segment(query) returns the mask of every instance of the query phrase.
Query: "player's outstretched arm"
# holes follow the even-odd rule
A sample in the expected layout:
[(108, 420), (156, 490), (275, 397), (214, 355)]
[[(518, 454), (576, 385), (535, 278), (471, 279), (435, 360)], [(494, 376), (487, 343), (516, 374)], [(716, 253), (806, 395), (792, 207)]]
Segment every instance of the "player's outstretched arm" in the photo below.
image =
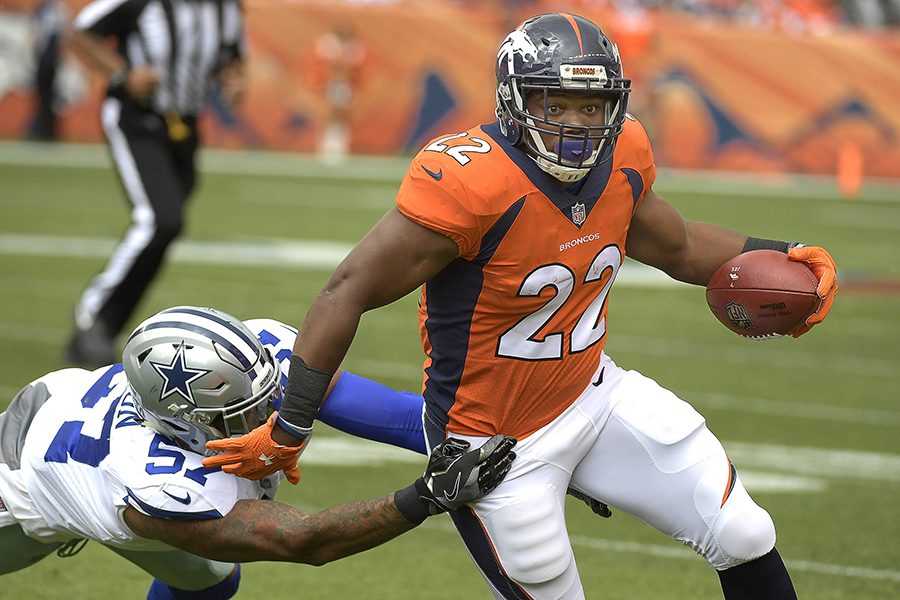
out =
[(295, 342), (284, 398), (274, 427), (262, 426), (239, 438), (207, 443), (209, 448), (228, 453), (204, 460), (204, 466), (230, 466), (228, 471), (252, 479), (257, 479), (282, 469), (291, 469), (308, 442), (314, 419), (335, 371), (339, 366), (356, 332), (361, 315), (366, 311), (387, 304), (404, 296), (440, 271), (458, 255), (458, 247), (450, 238), (415, 223), (395, 209), (387, 213), (341, 263), (309, 310)]
[(515, 456), (512, 449), (517, 441), (513, 438), (496, 435), (480, 448), (468, 451), (468, 443), (452, 438), (434, 448), (424, 475), (411, 485), (389, 496), (335, 507), (315, 513), (306, 513), (292, 506), (265, 500), (241, 500), (223, 518), (198, 521), (169, 520), (150, 517), (130, 507), (125, 510), (125, 523), (139, 536), (162, 541), (170, 545), (210, 559), (237, 562), (265, 560), (294, 562), (321, 565), (375, 547), (415, 527), (429, 516), (456, 509), (489, 493), (501, 482), (508, 472)]
[(240, 500), (224, 518), (199, 521), (179, 521), (151, 517), (129, 507), (124, 514), (127, 525), (137, 534), (210, 559), (235, 562), (280, 561), (320, 565), (379, 545), (417, 526), (402, 515), (392, 496), (338, 506), (316, 513), (306, 513), (290, 505), (264, 500)]

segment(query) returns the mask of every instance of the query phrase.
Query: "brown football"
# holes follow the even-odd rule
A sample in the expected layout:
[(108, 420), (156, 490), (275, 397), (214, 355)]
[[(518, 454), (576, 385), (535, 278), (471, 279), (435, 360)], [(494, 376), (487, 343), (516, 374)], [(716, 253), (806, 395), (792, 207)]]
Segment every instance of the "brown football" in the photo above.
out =
[(756, 250), (741, 254), (725, 262), (712, 276), (707, 286), (706, 296), (709, 307), (718, 320), (732, 331), (742, 336), (755, 339), (768, 339), (791, 333), (802, 324), (817, 308), (819, 299), (815, 291), (818, 283), (816, 276), (804, 263), (791, 261), (785, 253), (773, 250)]

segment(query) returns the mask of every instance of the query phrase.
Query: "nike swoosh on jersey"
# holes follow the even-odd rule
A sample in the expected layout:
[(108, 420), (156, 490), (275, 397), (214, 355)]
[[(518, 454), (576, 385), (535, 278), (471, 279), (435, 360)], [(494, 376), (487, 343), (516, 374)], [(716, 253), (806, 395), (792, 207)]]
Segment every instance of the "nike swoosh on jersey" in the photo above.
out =
[(191, 503), (191, 497), (189, 492), (186, 492), (185, 497), (180, 497), (173, 494), (167, 491), (163, 490), (166, 495), (178, 502), (187, 505)]
[(437, 181), (440, 181), (442, 178), (442, 168), (441, 170), (440, 168), (438, 172), (433, 172), (423, 165), (422, 164), (422, 169), (430, 176)]
[(445, 490), (444, 495), (447, 501), (452, 502), (457, 498), (459, 491), (460, 481), (461, 477), (461, 473), (458, 473), (455, 482), (454, 487), (449, 494)]
[(605, 365), (601, 370), (598, 376), (596, 381), (592, 382), (593, 386), (597, 387), (602, 384), (603, 380), (604, 370), (605, 372)]

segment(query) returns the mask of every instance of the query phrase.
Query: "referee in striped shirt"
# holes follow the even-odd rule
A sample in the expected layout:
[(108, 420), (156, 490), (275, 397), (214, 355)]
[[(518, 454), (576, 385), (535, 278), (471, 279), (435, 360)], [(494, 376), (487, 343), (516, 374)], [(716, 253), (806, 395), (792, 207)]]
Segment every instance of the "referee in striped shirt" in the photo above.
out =
[(219, 83), (225, 101), (234, 106), (244, 92), (244, 27), (241, 0), (93, 0), (76, 16), (70, 38), (70, 46), (88, 65), (108, 78), (107, 94), (101, 108), (101, 120), (113, 161), (131, 208), (132, 224), (116, 247), (104, 270), (90, 282), (75, 309), (76, 330), (65, 352), (69, 363), (93, 367), (119, 361), (114, 341), (158, 271), (169, 246), (183, 228), (185, 206), (196, 181), (195, 155), (198, 147), (197, 117), (207, 102), (213, 85)]

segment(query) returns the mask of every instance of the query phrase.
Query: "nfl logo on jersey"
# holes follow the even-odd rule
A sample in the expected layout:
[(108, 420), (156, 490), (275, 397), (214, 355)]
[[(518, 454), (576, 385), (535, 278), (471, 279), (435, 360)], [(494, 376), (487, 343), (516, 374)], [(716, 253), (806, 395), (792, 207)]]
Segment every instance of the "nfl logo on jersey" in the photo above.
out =
[(571, 209), (573, 222), (577, 225), (581, 225), (585, 221), (586, 217), (586, 212), (584, 203), (575, 203)]

